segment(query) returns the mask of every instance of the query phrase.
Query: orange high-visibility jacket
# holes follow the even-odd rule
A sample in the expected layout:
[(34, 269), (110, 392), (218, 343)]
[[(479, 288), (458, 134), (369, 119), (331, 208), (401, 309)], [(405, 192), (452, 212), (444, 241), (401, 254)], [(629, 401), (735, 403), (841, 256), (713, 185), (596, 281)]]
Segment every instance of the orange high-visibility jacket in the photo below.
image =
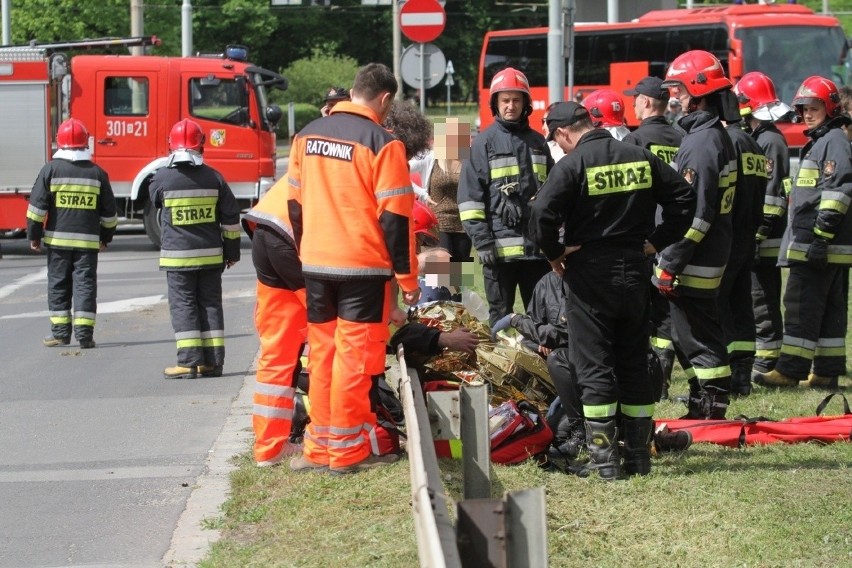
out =
[(345, 280), (396, 276), (401, 288), (408, 293), (417, 289), (417, 265), (412, 215), (414, 197), (403, 144), (379, 124), (376, 114), (365, 106), (345, 101), (336, 104), (330, 116), (313, 121), (298, 134), (291, 149), (288, 172), (290, 216), (303, 265), (304, 275), (317, 278)]
[(272, 186), (256, 205), (243, 216), (242, 225), (249, 237), (253, 237), (257, 225), (267, 226), (286, 239), (298, 250), (289, 217), (287, 200), (289, 191), (286, 178), (281, 178)]

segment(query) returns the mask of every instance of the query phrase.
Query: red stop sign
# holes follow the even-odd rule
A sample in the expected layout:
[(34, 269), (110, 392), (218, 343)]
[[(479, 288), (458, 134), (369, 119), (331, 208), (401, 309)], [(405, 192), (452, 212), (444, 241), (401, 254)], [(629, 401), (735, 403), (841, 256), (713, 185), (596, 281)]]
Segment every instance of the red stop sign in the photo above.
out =
[(435, 0), (407, 0), (400, 10), (400, 29), (405, 36), (413, 42), (426, 43), (433, 41), (443, 32), (446, 22), (446, 15), (443, 7)]

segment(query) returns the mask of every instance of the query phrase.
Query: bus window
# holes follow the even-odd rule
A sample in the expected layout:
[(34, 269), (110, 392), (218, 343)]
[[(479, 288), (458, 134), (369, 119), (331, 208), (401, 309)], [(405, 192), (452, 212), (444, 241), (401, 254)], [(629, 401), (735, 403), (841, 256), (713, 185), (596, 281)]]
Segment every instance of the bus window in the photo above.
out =
[(547, 63), (547, 36), (529, 36), (525, 37), (490, 38), (483, 71), (482, 87), (488, 89), (494, 74), (507, 67), (512, 67), (523, 72), (531, 85), (547, 85), (548, 78)]
[(831, 79), (839, 85), (845, 84), (845, 73), (843, 69), (846, 56), (846, 40), (842, 28), (819, 26), (780, 26), (778, 27), (751, 27), (738, 29), (735, 34), (745, 47), (743, 55), (743, 72), (758, 71), (765, 73), (772, 79), (779, 97), (782, 101), (790, 103), (803, 80), (812, 75), (819, 75)]

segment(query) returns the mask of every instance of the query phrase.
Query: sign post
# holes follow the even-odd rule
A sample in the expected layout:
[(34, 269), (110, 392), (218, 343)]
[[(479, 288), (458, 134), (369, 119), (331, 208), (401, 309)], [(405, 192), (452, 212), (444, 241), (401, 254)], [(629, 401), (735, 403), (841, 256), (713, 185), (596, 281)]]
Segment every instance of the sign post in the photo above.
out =
[(446, 79), (445, 83), (447, 91), (447, 116), (449, 117), (451, 114), (451, 88), (454, 84), (453, 73), (454, 75), (454, 69), (452, 63), (452, 61), (448, 61), (447, 66), (445, 71), (446, 75)]
[(420, 43), (421, 69), (420, 107), (421, 112), (425, 112), (425, 59), (424, 44), (433, 41), (443, 32), (446, 22), (446, 14), (443, 7), (435, 0), (408, 0), (402, 7), (400, 11), (400, 29), (405, 36), (412, 41)]

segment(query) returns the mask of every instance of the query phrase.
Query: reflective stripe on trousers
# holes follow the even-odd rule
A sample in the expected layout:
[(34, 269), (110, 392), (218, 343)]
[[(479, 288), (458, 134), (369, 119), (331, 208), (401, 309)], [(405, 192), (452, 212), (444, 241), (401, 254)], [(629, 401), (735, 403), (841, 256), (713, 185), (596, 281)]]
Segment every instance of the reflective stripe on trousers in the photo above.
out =
[(306, 339), (306, 324), (305, 289), (295, 291), (267, 286), (257, 281), (257, 300), (254, 319), (260, 342), (260, 352), (257, 365), (252, 423), (255, 436), (253, 452), (256, 462), (275, 461), (284, 449), (290, 434), (294, 405), (295, 387), (300, 369), (299, 358), (302, 346)]

